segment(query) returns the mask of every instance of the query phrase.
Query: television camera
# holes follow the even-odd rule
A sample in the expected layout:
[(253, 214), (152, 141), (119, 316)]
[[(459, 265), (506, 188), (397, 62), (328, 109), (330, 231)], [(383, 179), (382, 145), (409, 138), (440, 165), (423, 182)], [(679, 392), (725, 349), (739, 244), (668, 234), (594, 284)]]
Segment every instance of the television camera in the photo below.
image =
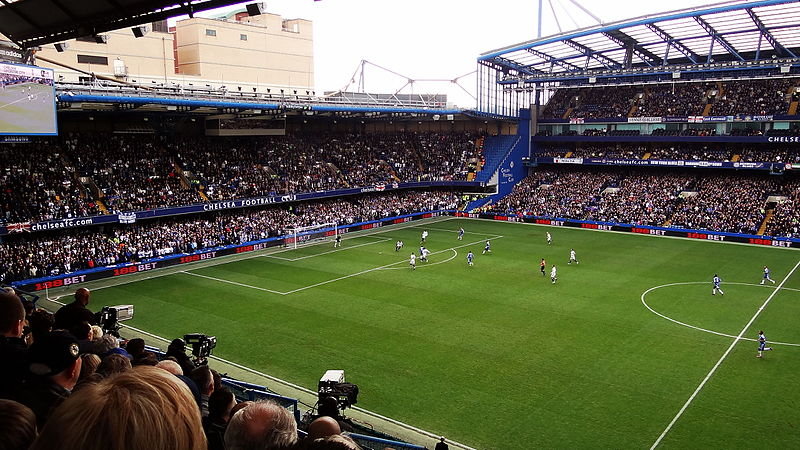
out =
[(111, 334), (118, 338), (120, 337), (119, 332), (121, 326), (119, 322), (128, 320), (134, 317), (134, 305), (118, 305), (116, 306), (105, 306), (95, 314), (96, 323), (102, 328), (104, 334)]
[(320, 379), (318, 385), (318, 411), (320, 415), (338, 416), (338, 410), (343, 410), (357, 403), (359, 389), (357, 385), (345, 382), (345, 375), (344, 370), (329, 370)]
[(191, 346), (192, 350), (192, 354), (194, 357), (194, 362), (197, 364), (207, 364), (207, 358), (212, 355), (212, 351), (216, 346), (217, 341), (215, 336), (209, 336), (200, 333), (184, 334), (184, 340), (187, 346)]

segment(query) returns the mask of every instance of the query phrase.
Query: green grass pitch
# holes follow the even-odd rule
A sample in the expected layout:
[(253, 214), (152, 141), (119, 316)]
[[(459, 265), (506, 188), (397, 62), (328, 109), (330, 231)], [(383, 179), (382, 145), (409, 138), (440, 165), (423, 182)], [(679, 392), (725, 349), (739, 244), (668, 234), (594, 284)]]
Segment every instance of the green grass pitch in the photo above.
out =
[[(347, 379), (361, 386), (360, 406), (478, 448), (650, 448), (716, 364), (717, 368), (660, 443), (662, 448), (792, 448), (800, 439), (800, 328), (800, 271), (791, 274), (800, 254), (793, 250), (465, 219), (449, 219), (380, 229), (371, 234), (346, 234), (340, 250), (327, 243), (218, 264), (95, 291), (91, 304), (135, 304), (136, 316), (129, 324), (168, 338), (197, 331), (218, 336), (217, 355), (313, 389), (325, 369), (346, 369)], [(754, 341), (739, 339), (725, 358), (726, 351), (768, 298), (768, 304), (741, 336), (753, 340), (761, 328), (775, 349), (758, 360)], [(413, 272), (407, 263), (410, 253), (417, 250), (423, 229), (430, 230), (427, 247), (434, 253)], [(717, 272), (723, 279), (724, 296), (711, 296), (711, 277)], [(776, 285), (760, 286), (763, 265), (770, 266)], [(653, 289), (643, 299), (651, 309), (685, 326), (656, 315), (644, 306), (641, 294), (655, 286), (691, 282)], [(580, 265), (567, 265), (570, 247), (575, 249)], [(558, 283), (549, 282), (550, 265), (558, 265)], [(547, 259), (548, 277), (539, 275), (539, 259)], [(492, 239), (492, 254), (481, 255), (486, 238)], [(471, 249), (476, 255), (474, 267), (467, 266), (466, 253)], [(406, 242), (403, 251), (393, 251), (398, 238)], [(467, 231), (463, 241), (456, 240), (459, 225)], [(545, 231), (553, 234), (553, 245), (546, 245)]]

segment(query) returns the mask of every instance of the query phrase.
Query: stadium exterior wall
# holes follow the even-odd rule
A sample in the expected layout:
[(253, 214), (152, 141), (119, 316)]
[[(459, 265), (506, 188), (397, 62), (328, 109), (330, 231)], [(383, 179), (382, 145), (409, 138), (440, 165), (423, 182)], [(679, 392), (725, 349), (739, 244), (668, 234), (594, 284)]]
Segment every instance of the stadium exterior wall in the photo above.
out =
[(511, 222), (532, 223), (543, 225), (569, 227), (595, 230), (625, 232), (657, 236), (680, 237), (721, 242), (730, 242), (787, 248), (800, 248), (800, 239), (743, 234), (703, 230), (649, 226), (609, 222), (590, 221), (540, 216), (514, 215), (486, 213), (455, 212), (454, 216), (459, 217), (477, 218)]

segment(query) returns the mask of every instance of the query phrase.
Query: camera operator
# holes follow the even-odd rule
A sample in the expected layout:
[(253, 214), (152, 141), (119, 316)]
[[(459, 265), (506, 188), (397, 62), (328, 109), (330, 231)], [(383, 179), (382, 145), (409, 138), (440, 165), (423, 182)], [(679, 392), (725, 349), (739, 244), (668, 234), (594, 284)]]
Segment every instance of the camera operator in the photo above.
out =
[(80, 288), (74, 293), (75, 301), (60, 308), (55, 315), (55, 323), (53, 329), (61, 329), (68, 330), (72, 329), (85, 321), (93, 325), (98, 323), (94, 314), (87, 307), (90, 300), (90, 291), (85, 288)]
[(186, 345), (183, 339), (177, 338), (170, 343), (165, 356), (174, 357), (182, 369), (184, 374), (190, 374), (196, 367), (196, 366), (189, 356), (186, 355)]

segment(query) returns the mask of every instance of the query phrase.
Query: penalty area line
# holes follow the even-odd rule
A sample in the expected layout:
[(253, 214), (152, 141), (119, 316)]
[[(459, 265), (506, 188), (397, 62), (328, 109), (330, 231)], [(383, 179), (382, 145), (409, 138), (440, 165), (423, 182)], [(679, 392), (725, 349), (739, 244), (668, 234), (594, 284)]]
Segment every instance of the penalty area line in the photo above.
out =
[(798, 261), (789, 273), (783, 279), (768, 297), (755, 313), (712, 368), (698, 386), (689, 398), (660, 435), (652, 445), (649, 450), (655, 450), (674, 425), (697, 396), (719, 367), (750, 327), (778, 292), (780, 292), (782, 287), (800, 265), (800, 261)]

